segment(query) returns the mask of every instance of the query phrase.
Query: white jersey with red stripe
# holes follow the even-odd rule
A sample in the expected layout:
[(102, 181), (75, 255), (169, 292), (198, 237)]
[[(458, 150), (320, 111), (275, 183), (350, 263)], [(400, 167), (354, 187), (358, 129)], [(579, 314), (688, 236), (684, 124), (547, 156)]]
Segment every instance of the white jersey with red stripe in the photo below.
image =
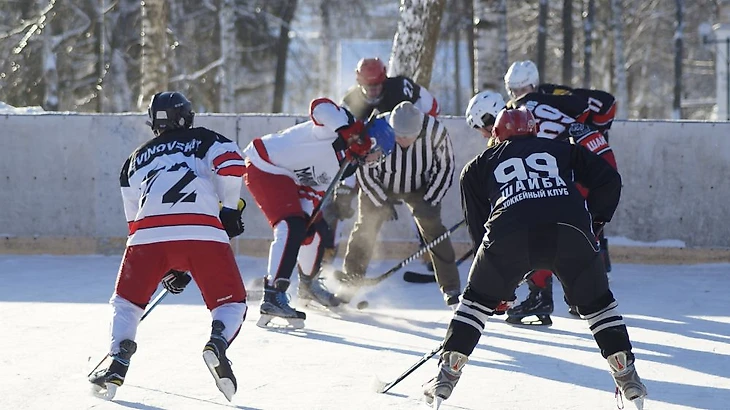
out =
[(219, 202), (225, 207), (236, 209), (240, 195), (245, 168), (243, 158), (238, 145), (227, 138), (208, 129), (200, 127), (167, 131), (137, 148), (124, 163), (120, 176), (120, 181), (125, 213), (129, 228), (128, 246), (149, 243), (184, 240), (202, 240), (228, 243), (229, 239), (219, 219)]
[(316, 204), (332, 181), (339, 169), (344, 156), (345, 143), (335, 130), (351, 123), (354, 119), (349, 112), (328, 99), (322, 98), (313, 101), (310, 108), (310, 120), (278, 132), (254, 139), (243, 151), (252, 165), (267, 173), (289, 176), (301, 188), (300, 197), (311, 200)]

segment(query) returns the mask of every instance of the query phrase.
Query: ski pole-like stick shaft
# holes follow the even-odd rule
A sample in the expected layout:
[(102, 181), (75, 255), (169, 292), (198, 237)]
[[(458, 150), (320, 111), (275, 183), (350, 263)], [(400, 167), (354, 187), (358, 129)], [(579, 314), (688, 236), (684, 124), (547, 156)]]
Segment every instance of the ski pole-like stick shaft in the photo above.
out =
[(404, 266), (416, 259), (446, 239), (456, 230), (460, 227), (465, 224), (465, 220), (462, 220), (450, 228), (444, 233), (432, 241), (430, 242), (386, 272), (378, 276), (371, 278), (365, 278), (361, 279), (360, 285), (367, 286), (371, 286), (379, 283), (391, 276), (394, 273), (399, 270)]
[(443, 349), (444, 344), (443, 341), (440, 345), (431, 351), (423, 355), (419, 361), (414, 364), (398, 377), (394, 380), (378, 389), (377, 393), (385, 393), (404, 379), (426, 362), (438, 353)]
[[(140, 323), (145, 317), (147, 317), (152, 310), (166, 297), (168, 293), (169, 293), (167, 289), (163, 289), (155, 298), (149, 305), (140, 319)], [(90, 372), (86, 377), (90, 377), (99, 367), (109, 355), (107, 353)]]
[(331, 198), (335, 191), (340, 181), (350, 165), (353, 163), (350, 160), (344, 159), (338, 171), (331, 182), (320, 201), (313, 211), (307, 227), (307, 231), (320, 215), (327, 201)]

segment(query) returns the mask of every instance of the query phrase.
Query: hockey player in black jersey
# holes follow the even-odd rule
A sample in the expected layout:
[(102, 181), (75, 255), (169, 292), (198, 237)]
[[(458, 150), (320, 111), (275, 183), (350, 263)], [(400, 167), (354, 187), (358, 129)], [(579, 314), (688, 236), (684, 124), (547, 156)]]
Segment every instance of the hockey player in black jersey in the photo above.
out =
[(434, 116), (438, 115), (440, 108), (436, 100), (425, 87), (418, 85), (411, 79), (405, 76), (387, 77), (385, 64), (378, 58), (363, 58), (358, 63), (356, 70), (357, 84), (348, 89), (342, 101), (341, 105), (348, 109), (357, 119), (365, 120), (369, 118), (374, 109), (379, 113), (391, 112), (400, 102), (411, 101), (422, 113)]
[[(512, 100), (507, 103), (508, 108), (525, 107), (532, 112), (537, 121), (537, 133), (539, 137), (561, 140), (572, 138), (577, 142), (603, 158), (616, 169), (616, 161), (612, 150), (604, 133), (610, 128), (615, 112), (615, 100), (611, 94), (597, 90), (575, 89), (565, 86), (539, 83), (539, 71), (531, 60), (513, 62), (504, 78), (505, 86)], [(530, 292), (528, 296), (523, 302), (507, 311), (507, 322), (515, 324), (527, 324), (548, 325), (553, 324), (550, 315), (554, 309), (552, 290), (552, 272), (545, 270), (541, 270), (533, 273), (528, 281)], [(610, 273), (610, 263), (607, 240), (601, 232), (600, 237), (601, 252), (606, 268)], [(577, 315), (574, 306), (566, 299), (571, 314)], [(588, 192), (582, 187), (578, 187), (585, 196)]]
[[(595, 232), (611, 220), (619, 201), (622, 180), (615, 169), (580, 145), (535, 137), (536, 121), (528, 110), (522, 108), (499, 112), (492, 134), (501, 142), (482, 153), (465, 166), (460, 178), (462, 201), (469, 233), (477, 248), (465, 291), (448, 327), (440, 359), (438, 374), (423, 386), (426, 401), (439, 405), (441, 401), (449, 398), (460, 377), (463, 368), (479, 340), (487, 319), (495, 313), (502, 302), (514, 297), (514, 291), (526, 273), (536, 269), (547, 269), (555, 272), (563, 285), (565, 293), (576, 305), (582, 319), (586, 320), (603, 357), (607, 360), (616, 385), (623, 396), (641, 409), (647, 392), (634, 367), (634, 356), (626, 327), (609, 286), (606, 273), (596, 245)], [(578, 181), (591, 190), (588, 197), (584, 198), (575, 186)]]

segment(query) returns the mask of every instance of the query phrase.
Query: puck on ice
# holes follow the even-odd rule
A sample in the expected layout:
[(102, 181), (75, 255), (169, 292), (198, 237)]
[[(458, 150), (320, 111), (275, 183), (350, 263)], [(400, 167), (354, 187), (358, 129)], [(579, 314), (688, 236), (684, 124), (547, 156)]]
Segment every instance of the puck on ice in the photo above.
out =
[(357, 304), (356, 306), (358, 310), (361, 310), (367, 308), (369, 305), (370, 304), (366, 301), (362, 301), (358, 303)]

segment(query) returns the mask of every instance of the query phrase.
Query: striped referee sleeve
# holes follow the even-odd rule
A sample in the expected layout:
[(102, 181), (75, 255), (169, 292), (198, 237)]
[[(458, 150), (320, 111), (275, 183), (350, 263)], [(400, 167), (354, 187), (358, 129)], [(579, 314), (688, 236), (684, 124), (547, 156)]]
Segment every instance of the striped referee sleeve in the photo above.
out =
[(378, 178), (379, 168), (377, 167), (369, 167), (359, 166), (355, 175), (361, 190), (371, 201), (375, 206), (381, 206), (387, 201), (388, 197)]
[(439, 204), (452, 184), (455, 169), (454, 164), (455, 162), (453, 148), (447, 129), (439, 122), (435, 119), (431, 119), (434, 123), (430, 131), (428, 136), (433, 142), (433, 161), (431, 165), (430, 175), (430, 179), (428, 183), (428, 188), (424, 196), (424, 200), (435, 206)]

